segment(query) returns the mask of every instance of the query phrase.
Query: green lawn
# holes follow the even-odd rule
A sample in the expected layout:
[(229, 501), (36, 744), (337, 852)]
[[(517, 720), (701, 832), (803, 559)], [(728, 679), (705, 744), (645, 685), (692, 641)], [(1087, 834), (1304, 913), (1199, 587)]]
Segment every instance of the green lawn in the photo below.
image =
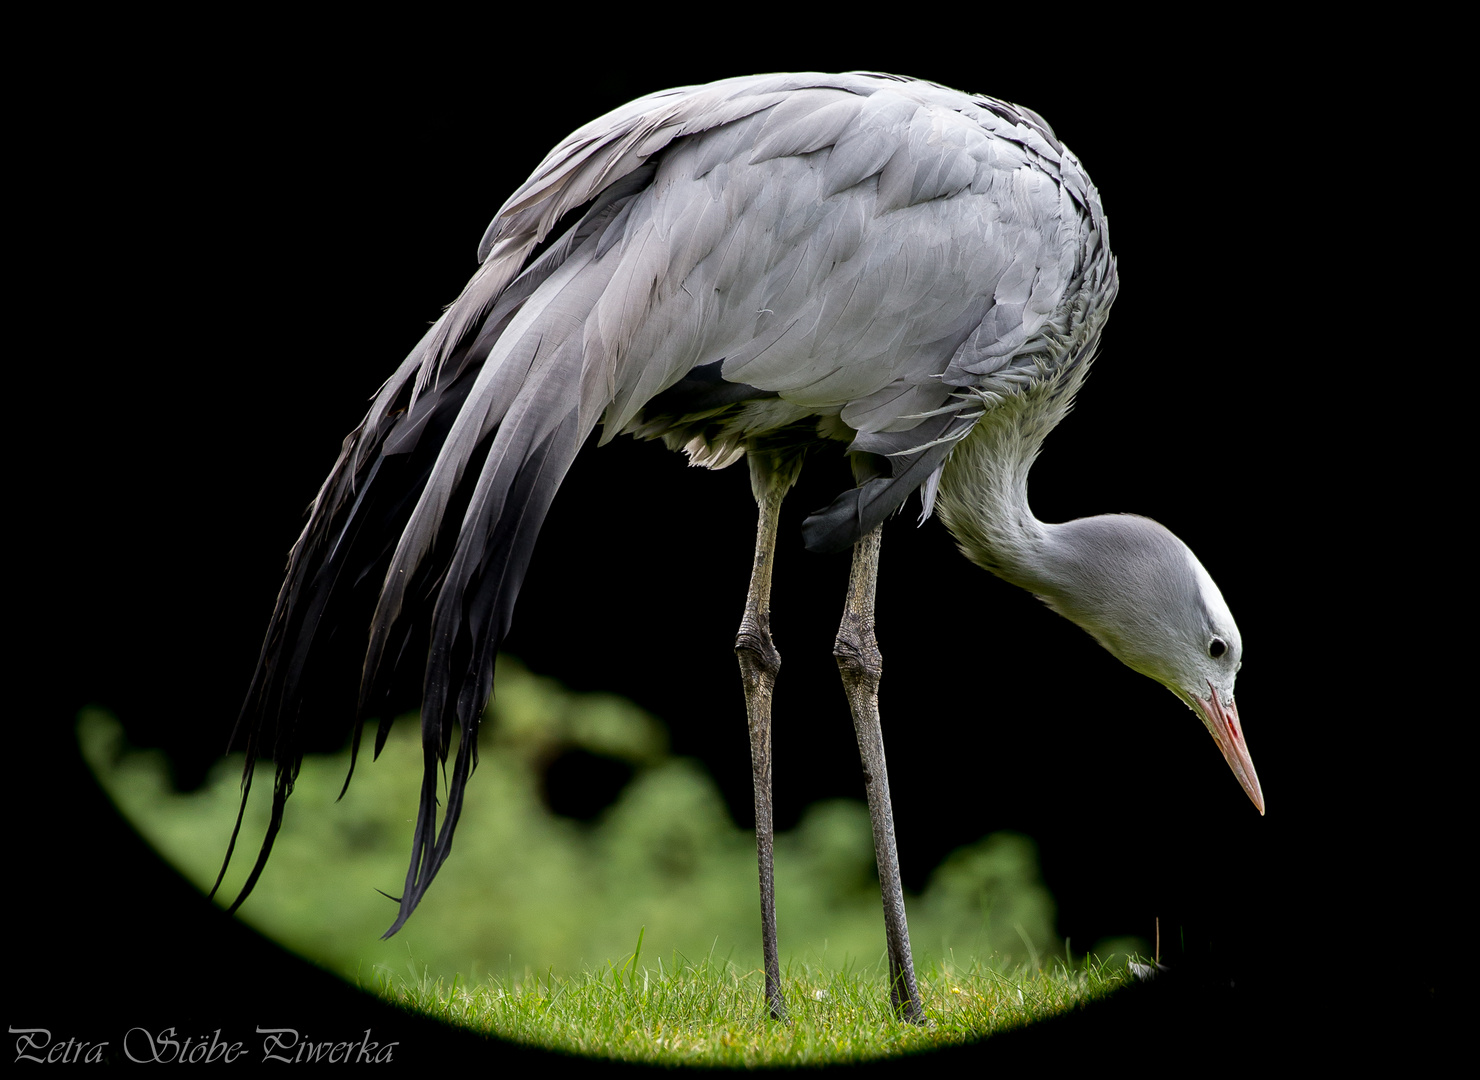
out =
[(386, 983), (380, 991), (391, 1000), (461, 1026), (556, 1051), (666, 1065), (735, 1066), (840, 1064), (961, 1044), (1079, 1007), (1124, 983), (1125, 966), (1108, 967), (1092, 961), (1072, 971), (1059, 964), (1050, 972), (1017, 971), (1008, 975), (977, 962), (963, 972), (939, 965), (921, 973), (920, 988), (930, 1022), (920, 1026), (895, 1021), (887, 1005), (886, 980), (879, 971), (790, 965), (782, 976), (791, 1016), (788, 1024), (771, 1021), (763, 1002), (761, 974), (707, 961), (612, 966), (604, 971), (571, 976), (539, 975), (517, 982), (495, 978), (471, 987), (434, 981)]
[[(608, 695), (574, 694), (501, 658), (496, 702), (484, 730), (453, 853), (408, 926), (387, 942), (379, 939), (394, 917), (408, 854), (422, 767), (415, 720), (399, 722), (378, 762), (364, 754), (341, 801), (347, 754), (306, 757), (271, 862), (238, 917), (341, 977), (428, 1012), (524, 1041), (640, 1060), (742, 1062), (869, 1057), (971, 1038), (1066, 1007), (1115, 986), (1125, 965), (1067, 964), (1067, 948), (1053, 935), (1053, 901), (1041, 881), (1033, 842), (1013, 834), (993, 834), (953, 854), (908, 903), (912, 944), (932, 1027), (895, 1024), (885, 1004), (882, 919), (866, 810), (859, 801), (814, 805), (797, 828), (776, 839), (778, 921), (793, 1024), (774, 1025), (762, 1009), (754, 835), (735, 825), (708, 776), (694, 762), (668, 754), (664, 728), (629, 702)], [(184, 796), (171, 790), (162, 756), (125, 748), (117, 721), (98, 710), (81, 715), (77, 732), (86, 758), (115, 803), (162, 855), (204, 891), (214, 881), (237, 812), (241, 758), (228, 759), (202, 791)], [(617, 801), (592, 823), (550, 814), (539, 793), (540, 765), (570, 747), (627, 761), (636, 771)], [(222, 901), (228, 902), (246, 875), (265, 827), (272, 773), (260, 772)], [(1106, 957), (1145, 946), (1132, 942), (1096, 948)]]

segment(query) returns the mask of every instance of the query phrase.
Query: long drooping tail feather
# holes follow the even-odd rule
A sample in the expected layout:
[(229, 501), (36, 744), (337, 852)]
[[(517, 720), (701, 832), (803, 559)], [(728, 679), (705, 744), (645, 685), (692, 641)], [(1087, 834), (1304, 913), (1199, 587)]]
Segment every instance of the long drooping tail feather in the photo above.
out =
[[(270, 853), (302, 758), (300, 721), (307, 710), (343, 711), (330, 697), (342, 691), (355, 627), (370, 627), (360, 672), (351, 769), (358, 751), (360, 719), (380, 714), (377, 755), (388, 733), (394, 674), (428, 642), (422, 693), (423, 782), (410, 866), (392, 934), (406, 921), (449, 853), (467, 780), (476, 761), (476, 724), (491, 690), (494, 654), (505, 633), (541, 524), (564, 475), (608, 401), (582, 399), (605, 380), (586, 378), (585, 318), (607, 287), (615, 259), (604, 265), (594, 245), (578, 246), (592, 231), (579, 228), (556, 244), (490, 305), (471, 287), (442, 320), (456, 320), (466, 302), (487, 308), (479, 320), (465, 319), (460, 339), (428, 334), (443, 351), (402, 367), (359, 429), (348, 438), (333, 472), (311, 508), (309, 522), (295, 546), (238, 728), (249, 757), (242, 787), (245, 806), (255, 759), (270, 754), (276, 766), (271, 822), (256, 863), (232, 910), (250, 894)], [(450, 752), (454, 729), (459, 733), (440, 830), (437, 821), (439, 773)], [(594, 213), (598, 225), (611, 215)]]
[[(422, 691), (423, 782), (407, 880), (392, 933), (403, 925), (447, 856), (476, 752), (475, 723), (491, 688), (494, 652), (504, 634), (541, 522), (575, 453), (611, 399), (616, 342), (593, 342), (586, 321), (618, 266), (602, 239), (654, 171), (648, 160), (673, 140), (763, 110), (781, 99), (799, 77), (769, 78), (761, 88), (741, 79), (693, 91), (670, 91), (628, 104), (572, 133), (501, 208), (479, 246), (480, 267), (461, 294), (380, 389), (360, 427), (349, 435), (294, 547), (232, 743), (247, 751), (241, 798), (244, 811), (257, 759), (271, 755), (276, 770), (270, 823), (256, 862), (231, 911), (250, 895), (271, 852), (302, 758), (302, 717), (313, 715), (318, 728), (342, 716), (347, 672), (358, 674), (358, 707), (345, 721), (353, 733), (351, 775), (358, 750), (361, 719), (378, 714), (377, 755), (388, 734), (394, 678), (429, 641)], [(440, 832), (436, 823), (438, 771), (449, 752), (454, 727), (460, 736)], [(213, 893), (220, 887), (241, 827), (240, 813)], [(354, 630), (369, 625), (369, 651), (360, 652)]]
[[(257, 759), (271, 756), (276, 770), (270, 823), (256, 861), (231, 911), (252, 892), (272, 849), (301, 762), (305, 715), (320, 728), (341, 719), (353, 732), (351, 775), (358, 754), (361, 719), (380, 714), (374, 752), (379, 753), (389, 731), (395, 676), (413, 663), (417, 649), (430, 642), (422, 686), (423, 783), (410, 867), (393, 932), (403, 925), (447, 856), (476, 752), (475, 724), (490, 691), (494, 654), (503, 635), (542, 520), (576, 451), (611, 398), (612, 372), (598, 369), (616, 350), (584, 347), (585, 322), (616, 269), (616, 258), (601, 266), (602, 236), (653, 173), (647, 159), (682, 134), (704, 130), (775, 103), (787, 87), (759, 95), (738, 83), (693, 94), (672, 92), (627, 105), (571, 134), (504, 204), (479, 246), (480, 267), (461, 294), (378, 392), (361, 426), (347, 437), (335, 466), (310, 507), (307, 524), (294, 547), (232, 743), (247, 751), (241, 798), (244, 812)], [(441, 830), (436, 825), (438, 771), (449, 752), (454, 727), (460, 735)], [(213, 893), (220, 887), (241, 827), (240, 813)], [(349, 674), (358, 678), (359, 695), (345, 694)], [(369, 651), (354, 630), (370, 626)], [(345, 700), (359, 701), (352, 715), (343, 718)], [(555, 236), (557, 226), (573, 217), (576, 223)]]
[[(498, 358), (498, 363), (524, 365), (528, 353), (529, 371), (513, 401), (506, 404), (495, 379), (474, 388), (472, 400), (459, 419), (482, 412), (480, 391), (491, 388), (489, 413), (503, 412), (474, 488), (433, 611), (423, 706), (424, 778), (411, 864), (394, 932), (410, 914), (448, 854), (476, 750), (475, 725), (491, 690), (495, 650), (507, 631), (540, 526), (562, 480), (595, 420), (581, 421), (579, 385), (584, 356), (579, 330), (559, 340), (543, 322), (535, 319), (537, 328), (518, 338), (513, 355)], [(427, 555), (420, 543), (438, 531), (436, 506), (445, 498), (442, 472), (458, 470), (457, 457), (446, 452), (459, 444), (456, 425), (395, 554), (374, 622), (365, 671), (368, 685), (381, 662), (385, 639), (404, 594), (398, 587)], [(461, 733), (442, 827), (434, 839), (437, 757), (445, 758), (453, 722)], [(423, 527), (422, 515), (435, 517)]]

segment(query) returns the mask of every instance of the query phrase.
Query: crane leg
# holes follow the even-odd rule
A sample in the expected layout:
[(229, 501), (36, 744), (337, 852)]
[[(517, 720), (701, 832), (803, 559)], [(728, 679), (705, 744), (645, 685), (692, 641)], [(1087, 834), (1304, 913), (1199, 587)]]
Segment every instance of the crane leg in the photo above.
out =
[(773, 855), (774, 836), (771, 791), (771, 710), (774, 685), (781, 660), (770, 633), (770, 589), (780, 504), (790, 483), (778, 483), (775, 476), (752, 456), (752, 478), (760, 513), (753, 566), (744, 615), (735, 645), (745, 691), (752, 760), (766, 995), (772, 1018), (785, 1022), (787, 1013), (780, 982), (779, 959), (776, 924)]
[(874, 631), (874, 610), (881, 532), (881, 525), (856, 542), (846, 603), (834, 650), (852, 713), (864, 769), (885, 920), (890, 976), (890, 1002), (898, 1018), (921, 1024), (925, 1019), (914, 972), (898, 862), (878, 702), (878, 689), (883, 662)]

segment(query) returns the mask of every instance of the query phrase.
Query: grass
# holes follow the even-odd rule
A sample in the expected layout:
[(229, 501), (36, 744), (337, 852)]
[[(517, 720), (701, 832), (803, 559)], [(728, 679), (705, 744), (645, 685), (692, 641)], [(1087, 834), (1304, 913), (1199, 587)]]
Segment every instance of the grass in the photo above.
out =
[(787, 1024), (770, 1020), (763, 1001), (761, 975), (712, 958), (641, 966), (636, 952), (623, 963), (575, 976), (527, 972), (522, 978), (492, 978), (476, 986), (427, 978), (415, 982), (382, 980), (378, 992), (394, 1003), (478, 1032), (558, 1052), (669, 1066), (780, 1066), (846, 1064), (974, 1042), (992, 1034), (1081, 1007), (1124, 984), (1126, 972), (1091, 960), (1073, 970), (1062, 964), (1047, 972), (1021, 968), (1008, 974), (976, 961), (961, 972), (943, 964), (921, 974), (920, 987), (929, 1022), (919, 1026), (895, 1021), (887, 1004), (887, 981), (881, 971), (790, 965), (782, 977), (791, 1017)]
[[(908, 902), (911, 937), (930, 1026), (898, 1024), (887, 1010), (881, 912), (867, 811), (855, 801), (821, 802), (777, 842), (777, 894), (790, 1025), (772, 1023), (762, 1005), (753, 833), (732, 821), (712, 781), (693, 762), (670, 755), (662, 726), (629, 703), (606, 695), (574, 694), (501, 658), (498, 697), (481, 734), (482, 763), (468, 790), (456, 851), (414, 918), (390, 941), (381, 940), (403, 877), (422, 764), (413, 717), (399, 722), (378, 762), (361, 761), (353, 784), (341, 800), (346, 755), (306, 756), (271, 863), (239, 918), (350, 982), (370, 980), (383, 997), (445, 1020), (534, 1046), (646, 1062), (748, 1065), (859, 1060), (969, 1041), (1076, 1006), (1119, 985), (1125, 962), (1068, 966), (1030, 839), (997, 833), (952, 854)], [(174, 792), (161, 756), (127, 747), (117, 722), (96, 710), (79, 718), (78, 737), (85, 756), (117, 806), (163, 856), (205, 892), (214, 879), (238, 809), (241, 758), (230, 758), (199, 793)], [(541, 765), (571, 746), (628, 762), (634, 777), (596, 821), (580, 823), (552, 814), (541, 796)], [(233, 896), (266, 826), (266, 797), (249, 806), (237, 859), (218, 904)], [(1100, 956), (1146, 950), (1142, 942), (1104, 943)], [(263, 793), (270, 787), (270, 768), (257, 780)]]

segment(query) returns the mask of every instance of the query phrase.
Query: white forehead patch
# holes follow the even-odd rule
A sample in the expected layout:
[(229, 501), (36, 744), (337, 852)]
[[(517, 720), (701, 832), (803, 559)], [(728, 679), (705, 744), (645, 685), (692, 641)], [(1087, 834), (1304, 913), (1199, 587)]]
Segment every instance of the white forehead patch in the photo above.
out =
[(1184, 548), (1198, 585), (1200, 596), (1204, 606), (1217, 629), (1230, 635), (1233, 640), (1229, 643), (1237, 647), (1241, 645), (1238, 630), (1230, 610), (1219, 589), (1210, 575), (1190, 550)]

